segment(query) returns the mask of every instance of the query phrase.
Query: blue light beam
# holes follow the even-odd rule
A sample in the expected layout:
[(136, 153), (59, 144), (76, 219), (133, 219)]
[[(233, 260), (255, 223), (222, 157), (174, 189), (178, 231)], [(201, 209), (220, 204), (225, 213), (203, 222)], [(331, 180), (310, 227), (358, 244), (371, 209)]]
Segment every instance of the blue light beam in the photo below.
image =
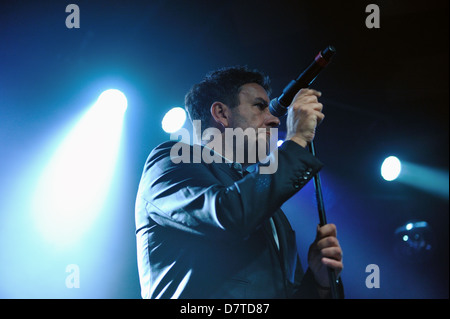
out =
[(403, 170), (401, 176), (399, 176), (398, 181), (422, 190), (429, 193), (444, 199), (449, 199), (449, 172), (445, 170), (441, 169), (413, 163), (409, 162), (403, 161)]

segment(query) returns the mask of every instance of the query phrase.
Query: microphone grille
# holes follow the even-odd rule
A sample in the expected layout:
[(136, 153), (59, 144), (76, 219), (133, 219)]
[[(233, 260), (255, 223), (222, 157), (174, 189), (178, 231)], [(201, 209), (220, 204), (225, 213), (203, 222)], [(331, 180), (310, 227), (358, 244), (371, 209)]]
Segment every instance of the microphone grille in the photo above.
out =
[(287, 111), (287, 108), (280, 104), (278, 100), (278, 98), (273, 98), (275, 99), (272, 99), (269, 105), (269, 110), (271, 114), (277, 117), (281, 117), (285, 115)]
[(331, 58), (336, 52), (336, 50), (334, 46), (330, 45), (328, 47), (323, 50), (321, 54), (324, 59), (328, 62)]

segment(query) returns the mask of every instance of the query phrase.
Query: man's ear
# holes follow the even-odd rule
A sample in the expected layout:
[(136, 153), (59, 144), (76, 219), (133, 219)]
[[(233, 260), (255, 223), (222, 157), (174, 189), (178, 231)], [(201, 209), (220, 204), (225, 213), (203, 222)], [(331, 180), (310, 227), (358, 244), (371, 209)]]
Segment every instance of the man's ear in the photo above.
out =
[(212, 117), (217, 124), (222, 127), (226, 128), (230, 126), (231, 115), (231, 111), (229, 107), (225, 104), (221, 102), (214, 102), (211, 106), (210, 110)]

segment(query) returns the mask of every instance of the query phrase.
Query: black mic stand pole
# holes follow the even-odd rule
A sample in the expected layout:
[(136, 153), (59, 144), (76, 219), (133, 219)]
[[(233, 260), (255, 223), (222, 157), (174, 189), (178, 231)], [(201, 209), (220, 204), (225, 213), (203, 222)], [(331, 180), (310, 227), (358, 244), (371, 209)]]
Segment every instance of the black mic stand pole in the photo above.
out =
[[(327, 222), (324, 204), (321, 183), (319, 173), (316, 173), (313, 178), (314, 178), (314, 182), (316, 199), (318, 208), (320, 226), (323, 226), (327, 224)], [(331, 295), (332, 299), (338, 299), (339, 297), (338, 293), (337, 288), (336, 274), (334, 270), (328, 267), (328, 274), (330, 285)], [(315, 148), (313, 140), (309, 144), (309, 149), (312, 155), (316, 156)]]

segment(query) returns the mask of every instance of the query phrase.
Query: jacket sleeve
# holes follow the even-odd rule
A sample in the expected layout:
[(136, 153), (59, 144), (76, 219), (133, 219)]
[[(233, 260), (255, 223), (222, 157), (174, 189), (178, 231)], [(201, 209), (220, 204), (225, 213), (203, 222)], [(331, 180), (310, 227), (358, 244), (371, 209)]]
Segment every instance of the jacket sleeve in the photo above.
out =
[[(304, 273), (300, 263), (299, 257), (297, 255), (297, 268), (295, 272), (295, 279), (293, 284), (294, 286), (294, 291), (291, 298), (298, 299), (317, 299), (321, 298), (318, 291), (318, 285), (310, 268)], [(343, 284), (340, 278), (337, 281), (337, 291), (338, 299), (344, 299), (344, 289)], [(331, 297), (331, 290), (329, 290), (325, 298), (330, 299)]]
[(151, 221), (163, 226), (172, 227), (195, 234), (206, 236), (233, 236), (246, 237), (258, 227), (264, 220), (268, 218), (287, 200), (305, 185), (321, 168), (323, 164), (306, 150), (294, 142), (287, 141), (277, 150), (277, 170), (271, 174), (252, 173), (228, 186), (223, 185), (219, 177), (211, 171), (206, 163), (174, 163), (170, 157), (170, 149), (175, 142), (163, 143), (152, 151), (145, 165), (139, 188), (136, 204), (136, 224), (137, 229), (148, 226)]

